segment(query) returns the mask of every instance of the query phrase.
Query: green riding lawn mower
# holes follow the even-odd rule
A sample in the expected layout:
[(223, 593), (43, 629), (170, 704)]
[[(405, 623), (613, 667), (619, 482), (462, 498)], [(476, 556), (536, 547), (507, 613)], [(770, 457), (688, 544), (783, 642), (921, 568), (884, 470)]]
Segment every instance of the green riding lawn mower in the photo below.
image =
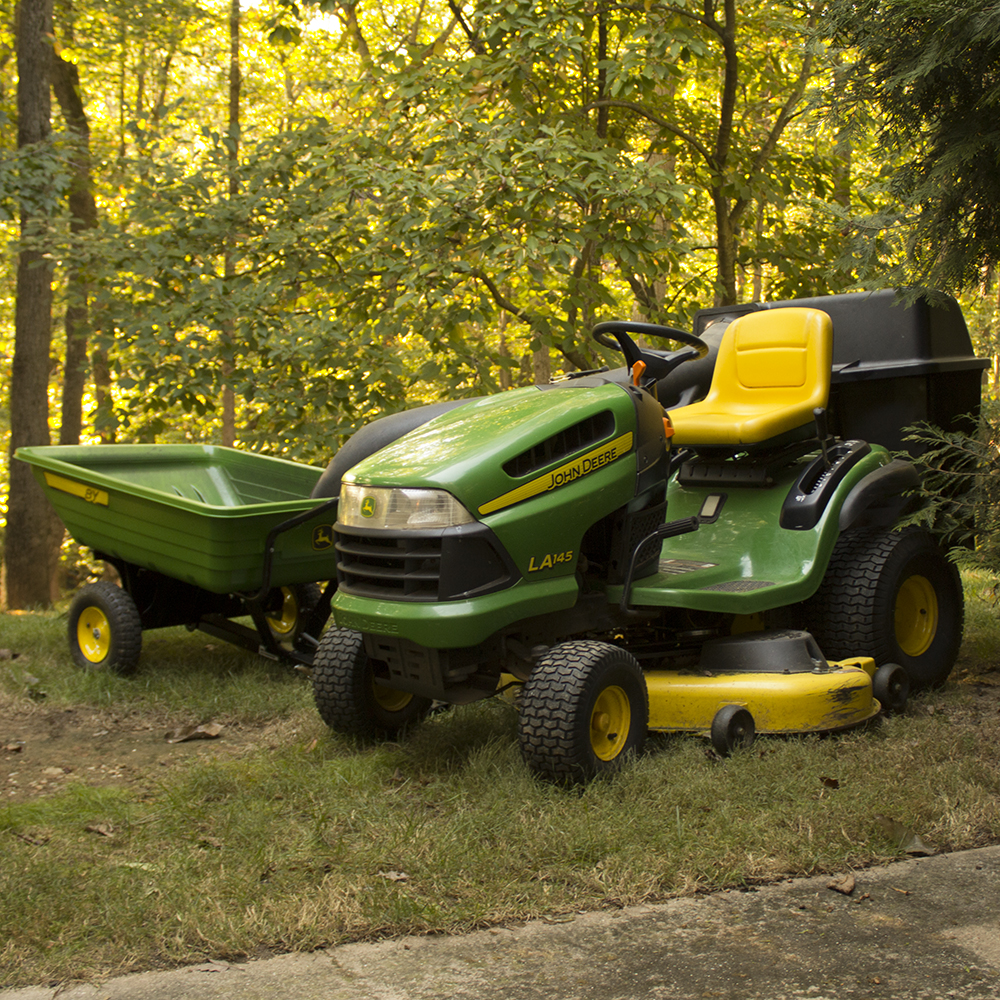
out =
[(374, 421), (351, 438), (319, 479), (312, 496), (340, 498), (332, 528), (337, 570), (333, 625), (322, 635), (311, 666), (319, 714), (337, 732), (387, 738), (418, 721), (436, 703), (464, 704), (506, 690), (516, 694), (522, 755), (534, 772), (560, 782), (581, 782), (616, 767), (654, 731), (704, 732), (721, 755), (752, 742), (755, 733), (833, 732), (904, 707), (908, 692), (943, 684), (957, 656), (963, 629), (963, 595), (958, 573), (932, 535), (920, 528), (895, 529), (912, 506), (919, 475), (900, 451), (907, 426), (925, 419), (951, 430), (978, 409), (981, 373), (958, 304), (899, 306), (892, 291), (702, 310), (691, 332), (632, 322), (605, 322), (593, 331), (598, 342), (622, 350), (626, 367), (573, 373), (550, 384), (419, 408)]

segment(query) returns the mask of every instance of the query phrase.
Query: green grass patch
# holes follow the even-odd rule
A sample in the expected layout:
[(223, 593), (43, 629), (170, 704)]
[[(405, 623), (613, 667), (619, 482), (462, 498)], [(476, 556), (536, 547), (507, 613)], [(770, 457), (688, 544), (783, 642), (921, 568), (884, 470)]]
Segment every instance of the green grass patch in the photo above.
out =
[[(284, 742), (228, 757), (199, 756), (129, 787), (94, 788), (81, 784), (33, 801), (0, 806), (0, 987), (61, 980), (217, 958), (231, 959), (394, 934), (454, 931), (803, 875), (862, 867), (900, 854), (876, 819), (881, 814), (903, 823), (940, 851), (993, 843), (1000, 833), (1000, 702), (991, 660), (981, 659), (1000, 642), (996, 610), (982, 599), (980, 581), (971, 580), (966, 647), (954, 682), (913, 702), (907, 714), (833, 737), (760, 738), (751, 750), (720, 762), (697, 736), (651, 736), (647, 752), (616, 777), (572, 792), (533, 779), (519, 759), (514, 708), (495, 700), (437, 714), (399, 743), (362, 746), (329, 734), (311, 708), (308, 684), (281, 668), (177, 630), (152, 635), (135, 678), (83, 674), (70, 666), (58, 615), (5, 616), (0, 646), (25, 651), (29, 662), (0, 663), (0, 698), (11, 706), (30, 704), (30, 688), (45, 688), (46, 705), (113, 705), (118, 711), (291, 720)], [(16, 679), (29, 670), (39, 684)]]

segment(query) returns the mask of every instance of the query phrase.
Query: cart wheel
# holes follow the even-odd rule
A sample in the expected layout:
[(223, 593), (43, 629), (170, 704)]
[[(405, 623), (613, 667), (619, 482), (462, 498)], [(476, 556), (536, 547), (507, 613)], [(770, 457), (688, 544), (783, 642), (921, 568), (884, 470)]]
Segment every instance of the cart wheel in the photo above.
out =
[(642, 749), (648, 727), (648, 695), (642, 671), (632, 654), (614, 645), (579, 639), (553, 647), (535, 666), (522, 689), (519, 718), (519, 739), (523, 759), (539, 776), (562, 784), (581, 784), (598, 775), (618, 769), (626, 758)]
[(106, 582), (98, 582), (84, 587), (75, 597), (69, 609), (68, 622), (68, 636), (71, 655), (75, 664), (83, 669), (112, 671), (121, 674), (128, 674), (135, 669), (140, 655), (142, 639), (142, 624), (134, 602), (129, 594), (116, 585)]
[(909, 679), (904, 668), (897, 664), (888, 663), (878, 668), (873, 677), (873, 695), (879, 702), (885, 715), (904, 711), (907, 702), (910, 688)]
[(755, 724), (752, 714), (744, 707), (737, 705), (727, 705), (718, 711), (713, 719), (711, 727), (711, 742), (716, 752), (721, 756), (725, 757), (740, 749), (748, 749), (753, 743), (756, 735)]
[(336, 732), (366, 738), (391, 738), (423, 718), (431, 707), (431, 699), (406, 692), (397, 691), (375, 682), (372, 666), (364, 650), (361, 634), (352, 630), (331, 628), (322, 637), (312, 665), (312, 680), (314, 700), (323, 721)]
[(301, 634), (309, 616), (320, 600), (322, 589), (316, 584), (299, 584), (301, 585), (283, 587), (271, 593), (271, 613), (266, 616), (267, 624), (276, 641), (293, 645)]
[(900, 663), (914, 689), (941, 686), (951, 672), (961, 643), (964, 619), (964, 597), (959, 573), (928, 532), (917, 527), (897, 532), (871, 528), (847, 532), (837, 542), (825, 576), (816, 594), (805, 604), (809, 628), (827, 657), (836, 660), (858, 655), (870, 655), (878, 663)]

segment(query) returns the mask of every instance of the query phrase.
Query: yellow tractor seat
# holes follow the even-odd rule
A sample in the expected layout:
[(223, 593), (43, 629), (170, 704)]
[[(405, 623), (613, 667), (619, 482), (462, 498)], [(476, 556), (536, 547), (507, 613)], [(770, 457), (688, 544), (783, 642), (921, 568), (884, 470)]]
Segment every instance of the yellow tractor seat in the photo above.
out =
[(827, 407), (832, 363), (832, 322), (824, 311), (806, 308), (782, 308), (746, 314), (730, 324), (721, 341), (709, 392), (705, 399), (670, 411), (668, 415), (674, 430), (672, 445), (699, 448), (757, 449), (774, 439), (787, 440), (790, 433), (815, 427), (813, 409)]

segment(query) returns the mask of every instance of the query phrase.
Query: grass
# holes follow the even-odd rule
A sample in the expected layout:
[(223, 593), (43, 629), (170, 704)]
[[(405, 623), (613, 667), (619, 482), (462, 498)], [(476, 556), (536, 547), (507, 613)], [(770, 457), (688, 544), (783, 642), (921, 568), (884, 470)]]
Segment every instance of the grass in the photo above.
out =
[[(504, 702), (480, 703), (438, 715), (398, 743), (362, 747), (329, 734), (311, 708), (307, 683), (240, 652), (205, 648), (205, 637), (163, 632), (132, 679), (83, 674), (70, 667), (59, 617), (42, 614), (3, 619), (0, 646), (31, 650), (30, 664), (1, 664), (0, 703), (23, 705), (30, 689), (45, 688), (47, 705), (112, 705), (121, 712), (220, 716), (236, 722), (285, 717), (289, 736), (274, 749), (259, 748), (234, 759), (192, 758), (186, 766), (128, 788), (73, 787), (57, 795), (0, 808), (0, 986), (59, 981), (219, 957), (229, 959), (401, 933), (453, 931), (764, 882), (781, 877), (862, 867), (899, 855), (875, 818), (882, 813), (907, 825), (940, 850), (994, 843), (1000, 836), (1000, 704), (983, 682), (1000, 646), (997, 612), (980, 597), (983, 581), (968, 577), (969, 607), (966, 644), (953, 683), (916, 701), (906, 715), (833, 738), (760, 739), (751, 750), (722, 762), (706, 753), (707, 742), (692, 736), (652, 737), (647, 752), (614, 779), (571, 793), (533, 780), (519, 759), (514, 710)], [(111, 838), (86, 831), (87, 825), (112, 829)], [(16, 677), (26, 670), (39, 679), (36, 686)]]

